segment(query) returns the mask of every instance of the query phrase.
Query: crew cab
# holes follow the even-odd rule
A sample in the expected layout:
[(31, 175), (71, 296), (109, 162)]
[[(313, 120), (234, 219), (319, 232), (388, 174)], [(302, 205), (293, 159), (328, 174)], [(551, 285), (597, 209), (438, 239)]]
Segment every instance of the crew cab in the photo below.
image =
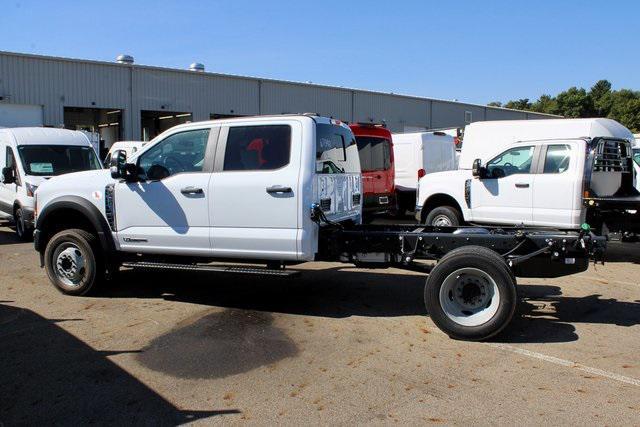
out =
[(356, 138), (358, 148), (362, 174), (364, 198), (363, 205), (363, 213), (367, 219), (376, 214), (396, 212), (396, 205), (394, 181), (395, 174), (392, 135), (384, 124), (364, 123), (355, 123), (349, 125)]
[[(416, 259), (438, 260), (425, 285), (425, 305), (435, 323), (453, 338), (481, 340), (501, 332), (512, 318), (517, 302), (515, 275), (554, 277), (586, 270), (590, 257), (598, 257), (603, 243), (586, 229), (577, 232), (475, 228), (439, 228), (410, 225), (362, 225), (362, 185), (357, 143), (349, 127), (338, 121), (314, 115), (284, 115), (227, 119), (179, 125), (158, 136), (127, 160), (124, 150), (113, 153), (109, 170), (89, 171), (56, 177), (42, 184), (36, 195), (36, 227), (33, 242), (51, 283), (60, 291), (69, 295), (85, 295), (103, 281), (117, 278), (120, 267), (147, 269), (201, 270), (225, 273), (295, 277), (299, 272), (284, 267), (307, 261), (333, 261), (373, 268), (395, 267), (417, 269)], [(239, 262), (252, 267), (238, 267)], [(233, 265), (219, 264), (231, 260)]]
[(637, 210), (640, 205), (640, 194), (636, 189), (631, 146), (632, 134), (625, 127), (610, 119), (560, 119), (548, 120), (477, 122), (467, 126), (458, 170), (432, 174), (419, 188), (416, 216), (422, 223), (441, 226), (467, 223), (480, 224), (540, 226), (564, 229), (578, 229), (586, 222), (603, 234), (609, 231), (630, 231), (640, 226)]

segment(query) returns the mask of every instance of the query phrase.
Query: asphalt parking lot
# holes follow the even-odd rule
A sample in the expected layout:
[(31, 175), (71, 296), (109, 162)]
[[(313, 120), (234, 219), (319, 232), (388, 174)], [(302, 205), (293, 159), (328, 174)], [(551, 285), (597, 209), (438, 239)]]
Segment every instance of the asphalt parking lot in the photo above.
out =
[(0, 226), (0, 424), (41, 423), (142, 423), (146, 424), (215, 423), (343, 423), (527, 424), (639, 424), (640, 408), (640, 244), (611, 244), (608, 263), (572, 277), (545, 280), (519, 279), (519, 289), (524, 298), (516, 318), (507, 331), (490, 343), (455, 342), (438, 331), (427, 316), (421, 299), (425, 275), (393, 269), (370, 271), (332, 263), (311, 263), (300, 266), (303, 276), (293, 279), (124, 271), (118, 281), (93, 297), (64, 297), (49, 284), (31, 244), (18, 242), (10, 228)]

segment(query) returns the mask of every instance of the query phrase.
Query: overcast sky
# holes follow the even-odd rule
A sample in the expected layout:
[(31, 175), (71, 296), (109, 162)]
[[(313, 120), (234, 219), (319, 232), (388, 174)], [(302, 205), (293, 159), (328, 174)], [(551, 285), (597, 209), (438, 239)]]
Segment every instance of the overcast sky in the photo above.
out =
[(195, 61), (205, 63), (207, 71), (317, 83), (480, 103), (521, 98), (535, 99), (542, 93), (554, 94), (571, 86), (589, 87), (599, 79), (609, 79), (615, 88), (640, 89), (640, 1), (474, 1), (458, 0), (454, 2), (428, 1), (234, 1), (67, 1), (3, 0), (0, 16), (0, 50), (110, 61), (120, 53), (132, 54), (139, 64), (183, 68)]

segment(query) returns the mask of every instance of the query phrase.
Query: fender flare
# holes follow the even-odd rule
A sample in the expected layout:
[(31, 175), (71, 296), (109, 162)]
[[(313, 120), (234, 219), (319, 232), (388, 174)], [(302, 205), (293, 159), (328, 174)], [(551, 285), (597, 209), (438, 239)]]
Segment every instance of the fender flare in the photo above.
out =
[(44, 243), (42, 238), (40, 238), (47, 229), (49, 219), (51, 214), (61, 209), (69, 209), (74, 210), (86, 217), (96, 230), (99, 243), (106, 256), (114, 253), (116, 249), (112, 233), (106, 220), (95, 205), (83, 198), (78, 196), (61, 196), (49, 202), (37, 216), (35, 227), (34, 245), (36, 250), (42, 254), (44, 251)]

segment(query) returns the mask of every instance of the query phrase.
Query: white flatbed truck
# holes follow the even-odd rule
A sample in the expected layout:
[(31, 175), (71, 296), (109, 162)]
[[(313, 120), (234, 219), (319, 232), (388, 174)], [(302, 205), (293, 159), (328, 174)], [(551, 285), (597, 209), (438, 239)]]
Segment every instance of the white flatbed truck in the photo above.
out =
[[(437, 326), (454, 339), (482, 340), (494, 336), (509, 324), (517, 305), (516, 277), (556, 277), (586, 270), (590, 259), (599, 257), (605, 242), (585, 229), (577, 231), (407, 225), (362, 225), (362, 190), (357, 147), (349, 127), (337, 121), (314, 115), (283, 115), (218, 120), (181, 125), (164, 132), (127, 160), (123, 151), (112, 154), (110, 171), (93, 171), (64, 175), (43, 183), (36, 193), (36, 220), (34, 243), (51, 282), (66, 295), (85, 295), (102, 282), (116, 277), (120, 266), (149, 269), (207, 270), (226, 273), (289, 276), (299, 274), (288, 266), (316, 260), (335, 261), (373, 268), (395, 267), (415, 269), (417, 259), (437, 260), (427, 278), (424, 295), (427, 311)], [(262, 267), (237, 267), (237, 262), (266, 266)], [(231, 261), (236, 266), (221, 266), (213, 261)]]

